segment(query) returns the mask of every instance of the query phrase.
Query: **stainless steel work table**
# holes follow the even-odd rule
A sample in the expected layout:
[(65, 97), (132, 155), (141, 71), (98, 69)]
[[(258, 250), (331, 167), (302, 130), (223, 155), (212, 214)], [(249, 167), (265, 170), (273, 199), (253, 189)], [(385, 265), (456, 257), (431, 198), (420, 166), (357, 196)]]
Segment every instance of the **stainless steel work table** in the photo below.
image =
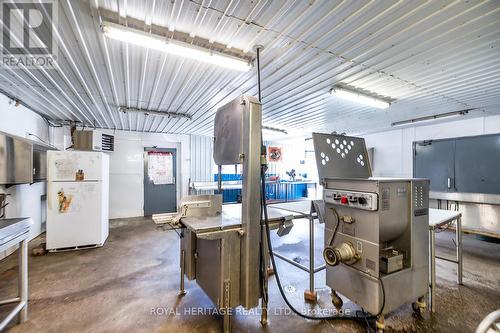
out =
[(271, 207), (302, 215), (296, 218), (306, 218), (309, 222), (309, 267), (300, 264), (276, 252), (274, 254), (279, 258), (309, 273), (309, 290), (305, 290), (304, 296), (306, 300), (313, 301), (317, 301), (317, 293), (315, 292), (314, 279), (314, 274), (326, 268), (325, 264), (315, 267), (314, 262), (314, 248), (315, 250), (314, 241), (315, 238), (314, 233), (314, 221), (317, 216), (314, 211), (312, 205), (312, 201), (308, 200), (304, 200), (300, 201), (273, 204), (269, 206)]
[[(241, 217), (241, 204), (228, 204), (222, 206), (222, 214), (215, 216), (187, 217), (181, 218), (181, 225), (195, 234), (197, 238), (202, 238), (219, 237), (215, 236), (221, 232), (236, 230), (242, 228)], [(311, 201), (305, 201), (299, 203), (293, 202), (277, 205), (269, 205), (267, 210), (270, 229), (278, 229), (284, 223), (295, 219), (308, 218), (312, 216), (310, 212), (306, 212), (305, 206), (310, 207)], [(181, 268), (180, 295), (185, 294), (184, 285), (184, 264), (185, 262), (184, 251), (181, 251)], [(276, 256), (304, 270), (309, 271), (308, 268), (293, 261), (275, 252)], [(314, 257), (310, 260), (314, 265)], [(312, 285), (314, 289), (314, 277)], [(314, 266), (312, 272), (314, 273)]]
[[(181, 218), (181, 223), (187, 228), (197, 234), (218, 231), (236, 229), (241, 228), (241, 204), (228, 204), (222, 206), (222, 214), (217, 216), (199, 217), (185, 217)], [(302, 213), (287, 211), (283, 209), (280, 209), (269, 206), (268, 211), (269, 222), (276, 224), (283, 221), (292, 219), (303, 218)]]
[[(435, 262), (436, 258), (455, 263), (458, 265), (457, 270), (457, 282), (460, 286), (462, 283), (462, 270), (463, 266), (462, 261), (462, 236), (461, 213), (456, 211), (443, 210), (439, 209), (431, 209), (429, 211), (429, 221), (430, 265), (430, 306), (431, 312), (435, 312), (435, 299), (436, 273)], [(456, 250), (456, 259), (451, 259), (435, 255), (435, 237), (436, 229), (448, 225), (454, 221), (457, 221), (456, 232), (456, 240), (455, 244)]]
[(16, 218), (14, 219), (8, 219), (0, 220), (0, 252), (4, 251), (16, 245), (20, 244), (18, 255), (19, 270), (18, 271), (18, 296), (14, 298), (5, 300), (0, 300), (0, 305), (15, 303), (18, 303), (16, 307), (0, 322), (0, 332), (4, 330), (11, 320), (19, 313), (19, 319), (20, 323), (27, 321), (28, 295), (28, 255), (28, 240), (30, 227), (32, 223), (31, 218)]

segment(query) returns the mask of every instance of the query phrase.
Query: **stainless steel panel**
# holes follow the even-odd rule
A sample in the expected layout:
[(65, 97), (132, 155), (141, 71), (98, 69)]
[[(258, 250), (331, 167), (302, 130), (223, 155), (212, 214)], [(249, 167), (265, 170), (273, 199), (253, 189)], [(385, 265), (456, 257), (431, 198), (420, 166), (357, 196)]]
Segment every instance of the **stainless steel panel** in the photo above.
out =
[(186, 217), (197, 217), (220, 216), (222, 213), (222, 195), (212, 195), (188, 195), (183, 197), (181, 203), (181, 213)]
[(43, 148), (40, 148), (36, 146), (33, 146), (33, 181), (43, 181), (47, 179), (47, 150)]
[(240, 245), (241, 240), (239, 233), (234, 230), (229, 231), (220, 231), (197, 234), (196, 244), (196, 279), (197, 283), (205, 292), (217, 307), (221, 309), (233, 308), (242, 305), (240, 284), (241, 286)]
[(431, 191), (429, 195), (430, 195), (430, 199), (439, 199), (453, 201), (466, 202), (483, 204), (500, 205), (500, 195), (493, 194), (473, 193), (456, 193), (458, 192), (451, 193)]
[(197, 255), (196, 262), (196, 279), (197, 283), (212, 301), (217, 305), (219, 305), (222, 286), (221, 285), (221, 239), (211, 240), (197, 239), (197, 246), (196, 251)]
[(242, 225), (244, 232), (241, 245), (241, 304), (246, 308), (252, 308), (258, 305), (258, 301), (260, 297), (259, 272), (259, 254), (260, 234), (261, 212), (260, 200), (261, 196), (260, 175), (261, 161), (260, 163), (262, 139), (261, 135), (262, 113), (260, 102), (254, 97), (246, 95), (242, 97), (245, 103), (246, 109), (244, 113), (242, 135), (243, 133), (243, 146), (244, 150), (243, 169), (242, 208)]
[(243, 97), (236, 99), (220, 108), (218, 110), (215, 117), (214, 128), (214, 160), (217, 165), (225, 165), (238, 164), (242, 163), (241, 156), (244, 150), (243, 145), (243, 120), (248, 109), (248, 105)]
[[(245, 296), (242, 292), (241, 285), (242, 282), (241, 277), (242, 269), (240, 260), (241, 256), (241, 240), (238, 232), (229, 232), (224, 235), (221, 245), (222, 245), (222, 264), (221, 268), (222, 274), (222, 278), (221, 285), (223, 289), (220, 299), (223, 301), (219, 306), (223, 308), (233, 308), (246, 303), (241, 298)], [(257, 301), (261, 293), (256, 294)]]
[(320, 180), (327, 178), (369, 178), (372, 174), (368, 155), (364, 139), (362, 138), (331, 134), (312, 133), (317, 167)]
[[(380, 284), (378, 280), (366, 274), (349, 267), (343, 267), (343, 269), (327, 269), (326, 277), (328, 286), (334, 286), (335, 290), (347, 297), (352, 301), (360, 305), (368, 312), (374, 314), (378, 313), (381, 308), (383, 299), (383, 293)], [(385, 304), (383, 314), (389, 313), (397, 309), (402, 305), (416, 300), (419, 297), (427, 293), (428, 275), (424, 269), (405, 269), (388, 275), (382, 275), (385, 293)]]
[[(374, 211), (378, 210), (378, 198), (376, 193), (361, 192), (355, 191), (340, 190), (330, 189), (325, 189), (323, 195), (325, 202), (336, 205), (355, 207), (361, 209)], [(349, 201), (343, 204), (342, 201), (342, 197), (346, 197)], [(351, 200), (354, 198), (355, 201)]]
[[(186, 277), (190, 280), (196, 279), (196, 261), (195, 257), (196, 249), (196, 234), (188, 229), (187, 228), (183, 230), (183, 237), (181, 238), (180, 249), (185, 251), (185, 255), (184, 270)], [(183, 264), (181, 260), (180, 265)]]
[(27, 183), (33, 183), (33, 145), (27, 141), (0, 133), (0, 185), (7, 185)]
[(382, 273), (389, 274), (397, 271), (403, 269), (403, 254), (396, 250), (389, 250), (381, 252), (380, 257), (380, 270)]
[[(409, 204), (410, 190), (408, 181), (397, 181), (391, 180), (387, 181), (373, 180), (356, 180), (334, 179), (327, 179), (327, 189), (344, 189), (347, 191), (352, 191), (374, 193), (378, 195), (378, 211), (375, 213), (348, 206), (334, 206), (341, 216), (346, 215), (352, 216), (355, 221), (364, 221), (368, 219), (373, 220), (373, 224), (368, 224), (367, 228), (371, 228), (375, 225), (379, 226), (380, 232), (375, 233), (374, 230), (363, 232), (365, 224), (357, 225), (358, 232), (364, 233), (362, 237), (369, 237), (370, 241), (379, 242), (390, 241), (400, 236), (409, 227)], [(376, 238), (367, 235), (376, 236)]]
[[(364, 308), (371, 313), (378, 313), (383, 299), (379, 278), (383, 281), (385, 292), (385, 301), (384, 314), (393, 311), (405, 303), (413, 301), (427, 293), (428, 283), (428, 203), (428, 180), (420, 179), (326, 179), (326, 189), (339, 188), (352, 191), (377, 193), (379, 199), (377, 211), (364, 210), (354, 206), (333, 205), (325, 202), (325, 245), (328, 245), (337, 222), (336, 211), (341, 220), (333, 246), (348, 242), (353, 245), (359, 258), (356, 262), (327, 267), (327, 285), (344, 295)], [(403, 254), (403, 269), (385, 275), (380, 269), (380, 255), (388, 249), (394, 249)]]
[[(463, 231), (478, 234), (485, 235), (493, 237), (500, 238), (500, 205), (482, 204), (471, 202), (463, 202), (459, 201), (457, 207), (455, 201), (449, 202), (449, 209), (454, 210), (458, 207), (458, 211), (462, 212), (462, 227)], [(442, 200), (440, 206), (438, 200), (431, 200), (429, 205), (433, 208), (447, 209), (446, 204), (446, 200)]]
[(30, 228), (33, 223), (32, 218), (14, 218), (10, 219), (0, 219), (0, 246), (5, 244), (14, 238), (23, 233)]
[[(183, 225), (190, 230), (198, 234), (203, 233), (226, 230), (241, 229), (242, 225), (241, 215), (242, 213), (242, 204), (230, 204), (222, 206), (222, 215), (211, 216), (191, 217), (184, 217), (180, 220)], [(271, 205), (268, 208), (268, 215), (271, 229), (278, 226), (281, 222), (291, 219), (289, 218), (295, 219), (303, 217), (303, 213), (296, 213), (276, 208)]]

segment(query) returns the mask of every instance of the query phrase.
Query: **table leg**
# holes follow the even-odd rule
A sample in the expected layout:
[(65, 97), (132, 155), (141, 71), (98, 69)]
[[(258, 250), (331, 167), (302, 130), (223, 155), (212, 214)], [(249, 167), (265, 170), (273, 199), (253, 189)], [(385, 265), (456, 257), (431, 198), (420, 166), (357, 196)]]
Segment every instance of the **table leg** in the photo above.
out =
[(225, 311), (223, 315), (223, 332), (226, 333), (231, 333), (232, 331), (231, 315), (230, 312), (231, 309), (225, 309)]
[(315, 270), (314, 263), (314, 219), (311, 215), (309, 218), (309, 238), (310, 236), (309, 249), (309, 290), (304, 291), (304, 296), (306, 300), (314, 302), (318, 301), (317, 300), (317, 293), (315, 292), (314, 279), (314, 268)]
[(28, 317), (28, 243), (27, 238), (20, 243), (19, 254), (19, 272), (18, 276), (19, 290), (19, 294), (20, 302), (24, 304), (19, 316), (20, 324), (26, 321)]
[(460, 286), (464, 283), (462, 282), (463, 272), (462, 251), (462, 231), (461, 218), (460, 216), (457, 220), (456, 236), (457, 242), (456, 246), (457, 262), (458, 265), (457, 270), (457, 282)]
[(309, 273), (310, 281), (310, 292), (314, 292), (314, 241), (314, 220), (312, 217), (309, 219), (310, 225), (310, 243), (309, 247), (310, 253), (310, 269)]
[(181, 253), (180, 258), (181, 262), (180, 283), (180, 287), (178, 295), (181, 296), (185, 295), (186, 294), (184, 281), (185, 269), (185, 250), (181, 250)]
[(435, 313), (435, 294), (436, 280), (435, 253), (435, 230), (431, 228), (430, 233), (430, 276), (431, 274), (430, 281), (431, 279), (430, 288), (431, 289), (430, 296), (430, 307), (431, 313)]

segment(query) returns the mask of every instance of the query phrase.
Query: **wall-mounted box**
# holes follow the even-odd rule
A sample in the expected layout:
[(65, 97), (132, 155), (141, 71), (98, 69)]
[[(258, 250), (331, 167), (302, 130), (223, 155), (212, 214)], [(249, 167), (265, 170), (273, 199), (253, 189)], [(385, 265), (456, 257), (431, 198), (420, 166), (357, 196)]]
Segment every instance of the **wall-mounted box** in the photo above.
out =
[(100, 131), (94, 130), (80, 130), (74, 132), (73, 137), (73, 147), (75, 150), (96, 151), (114, 151), (114, 135), (105, 134)]

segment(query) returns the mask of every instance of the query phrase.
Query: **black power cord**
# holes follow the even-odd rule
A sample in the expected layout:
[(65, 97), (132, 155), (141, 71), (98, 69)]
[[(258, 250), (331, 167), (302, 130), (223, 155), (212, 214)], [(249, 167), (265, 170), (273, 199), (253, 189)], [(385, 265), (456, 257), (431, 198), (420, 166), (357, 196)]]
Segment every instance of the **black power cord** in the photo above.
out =
[(313, 320), (353, 320), (363, 324), (368, 320), (376, 319), (383, 312), (385, 305), (385, 291), (383, 283), (381, 279), (377, 278), (381, 286), (383, 297), (383, 302), (380, 311), (375, 315), (370, 315), (364, 312), (362, 316), (358, 316), (359, 310), (355, 316), (347, 316), (343, 317), (337, 316), (328, 316), (320, 317), (312, 316), (302, 313), (294, 308), (286, 296), (282, 287), (281, 281), (275, 261), (270, 235), (270, 231), (265, 194), (265, 166), (261, 166), (261, 177), (262, 189), (261, 193), (262, 199), (262, 208), (263, 212), (269, 253), (275, 276), (278, 288), (283, 299), (289, 308), (297, 315), (306, 319)]
[[(259, 255), (260, 260), (259, 265), (259, 275), (261, 283), (260, 288), (261, 295), (265, 304), (268, 304), (268, 291), (267, 274), (267, 270), (265, 258), (264, 259), (265, 254), (264, 231), (261, 224), (260, 227), (260, 232)], [(261, 194), (261, 207), (263, 207), (263, 200)], [(262, 221), (262, 210), (261, 212), (260, 217)], [(265, 192), (264, 195), (265, 197)]]

